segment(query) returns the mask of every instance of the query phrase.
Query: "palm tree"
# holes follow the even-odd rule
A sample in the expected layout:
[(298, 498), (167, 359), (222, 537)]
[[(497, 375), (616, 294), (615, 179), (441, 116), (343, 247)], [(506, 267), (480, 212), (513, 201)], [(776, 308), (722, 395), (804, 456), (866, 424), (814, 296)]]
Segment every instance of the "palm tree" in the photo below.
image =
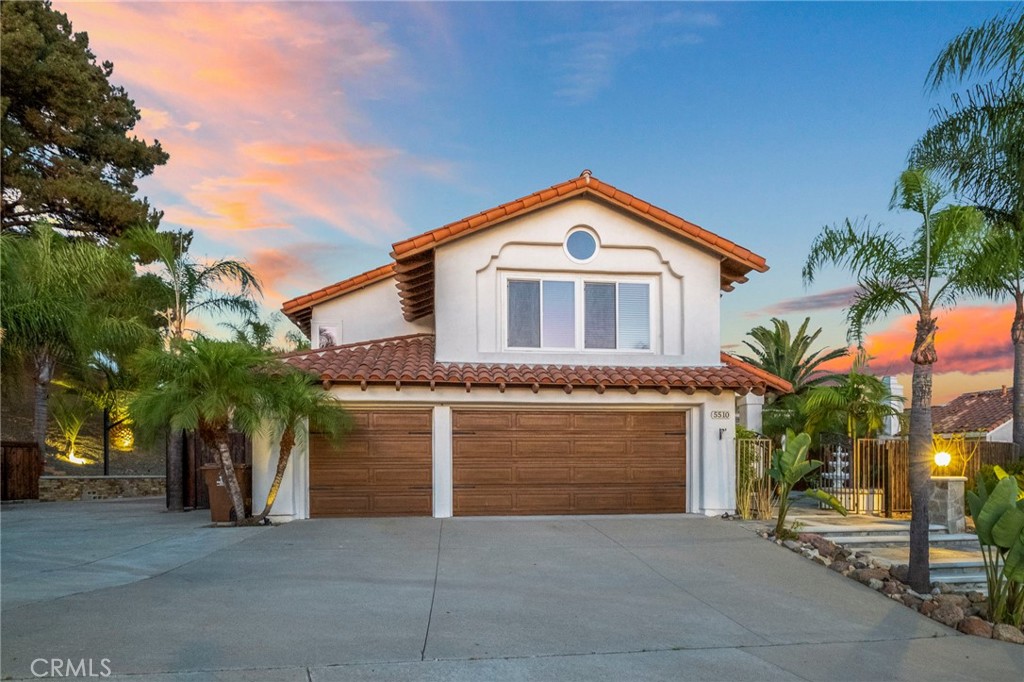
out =
[(806, 333), (811, 320), (808, 316), (803, 322), (794, 335), (787, 321), (771, 318), (772, 327), (758, 326), (747, 333), (754, 341), (743, 341), (753, 355), (738, 355), (741, 359), (787, 380), (793, 384), (794, 392), (783, 396), (770, 395), (764, 412), (762, 428), (767, 436), (780, 437), (789, 429), (804, 431), (804, 419), (802, 408), (805, 393), (810, 388), (829, 378), (831, 374), (820, 369), (822, 364), (848, 355), (845, 349), (820, 349), (812, 353), (810, 350), (822, 332), (821, 327), (811, 334)]
[(279, 443), (279, 452), (275, 476), (269, 490), (263, 511), (254, 520), (260, 523), (269, 515), (277, 495), (293, 449), (296, 443), (297, 434), (305, 433), (301, 426), (308, 422), (309, 432), (322, 433), (333, 439), (338, 439), (348, 428), (348, 419), (338, 403), (324, 390), (317, 383), (314, 376), (292, 369), (288, 369), (274, 373), (267, 388), (268, 407), (271, 421), (276, 424), (276, 430), (280, 432)]
[(894, 311), (917, 315), (916, 332), (910, 356), (913, 365), (912, 396), (910, 423), (910, 482), (912, 511), (909, 582), (918, 591), (927, 589), (929, 582), (928, 542), (928, 500), (930, 492), (932, 364), (937, 360), (935, 338), (938, 329), (934, 315), (937, 308), (952, 303), (960, 287), (966, 250), (980, 223), (980, 216), (975, 209), (956, 206), (938, 207), (947, 192), (925, 171), (910, 169), (901, 174), (894, 191), (890, 207), (916, 212), (923, 222), (911, 238), (849, 220), (825, 228), (813, 243), (802, 273), (805, 283), (811, 284), (819, 270), (829, 264), (849, 270), (857, 280), (859, 290), (846, 312), (852, 339), (862, 341), (865, 326)]
[(748, 334), (754, 342), (742, 341), (753, 352), (753, 356), (737, 355), (743, 360), (787, 380), (793, 385), (794, 393), (801, 393), (805, 388), (817, 385), (829, 378), (830, 374), (819, 369), (822, 364), (848, 355), (847, 349), (832, 349), (824, 348), (809, 354), (810, 349), (823, 331), (820, 327), (811, 335), (806, 334), (811, 319), (807, 317), (794, 335), (787, 321), (771, 318), (772, 329), (761, 326), (753, 328)]
[[(224, 259), (205, 264), (193, 259), (188, 252), (192, 233), (166, 233), (147, 228), (136, 228), (126, 232), (121, 242), (128, 250), (138, 255), (144, 262), (157, 264), (158, 270), (148, 275), (157, 279), (171, 291), (168, 308), (157, 313), (163, 321), (167, 349), (173, 353), (179, 343), (198, 333), (188, 325), (196, 314), (235, 314), (247, 318), (256, 318), (259, 309), (253, 297), (263, 294), (258, 278), (244, 261)], [(183, 511), (183, 461), (184, 439), (181, 430), (172, 430), (167, 453), (167, 474), (168, 508), (173, 511)], [(237, 286), (238, 292), (226, 292), (220, 289), (224, 284)]]
[(1024, 230), (990, 228), (986, 232), (980, 248), (971, 252), (965, 264), (964, 288), (970, 293), (995, 299), (1009, 298), (1014, 302), (1015, 312), (1011, 326), (1010, 335), (1014, 350), (1013, 389), (1013, 442), (1024, 448)]
[(968, 271), (973, 274), (971, 293), (996, 298), (1009, 294), (1016, 304), (1015, 315), (1010, 334), (1014, 346), (1013, 441), (1024, 448), (1024, 304), (1022, 300), (1022, 270), (1024, 223), (1024, 6), (1019, 6), (976, 27), (968, 28), (947, 45), (932, 65), (928, 79), (933, 91), (948, 85), (958, 86), (979, 79), (963, 94), (954, 94), (952, 108), (938, 107), (934, 112), (936, 121), (911, 151), (911, 162), (933, 167), (948, 177), (958, 194), (985, 214), (993, 230), (983, 249), (975, 253)]
[(806, 417), (808, 431), (819, 431), (823, 426), (840, 423), (852, 444), (858, 437), (870, 437), (882, 430), (887, 418), (894, 417), (903, 418), (902, 396), (894, 396), (880, 378), (865, 372), (868, 361), (867, 353), (861, 350), (856, 357), (848, 374), (834, 375), (829, 384), (812, 387), (807, 393), (802, 408)]
[(235, 512), (236, 522), (242, 523), (246, 517), (243, 497), (235, 473), (229, 445), (229, 434), (232, 429), (250, 436), (258, 432), (267, 413), (267, 386), (273, 359), (270, 354), (246, 344), (211, 340), (201, 336), (181, 342), (173, 353), (148, 349), (137, 356), (136, 367), (146, 386), (131, 403), (130, 411), (138, 430), (151, 441), (169, 425), (176, 430), (196, 431), (205, 442), (214, 446)]
[(8, 232), (0, 236), (0, 287), (3, 303), (0, 313), (0, 323), (3, 333), (0, 349), (6, 378), (17, 377), (27, 368), (34, 386), (33, 434), (41, 457), (46, 453), (45, 439), (49, 422), (49, 396), (52, 384), (59, 374), (80, 368), (104, 350), (115, 347), (135, 346), (144, 342), (151, 331), (126, 299), (109, 293), (131, 288), (132, 263), (116, 251), (86, 240), (73, 240), (60, 235), (50, 226), (38, 225), (27, 236)]
[(968, 85), (967, 91), (953, 94), (950, 107), (937, 107), (932, 111), (936, 122), (917, 143), (910, 153), (911, 164), (937, 169), (950, 181), (957, 194), (984, 211), (991, 221), (1019, 230), (1024, 229), (1024, 80), (1024, 7), (1019, 5), (1003, 14), (962, 32), (942, 50), (930, 68), (927, 81), (933, 91), (949, 86)]

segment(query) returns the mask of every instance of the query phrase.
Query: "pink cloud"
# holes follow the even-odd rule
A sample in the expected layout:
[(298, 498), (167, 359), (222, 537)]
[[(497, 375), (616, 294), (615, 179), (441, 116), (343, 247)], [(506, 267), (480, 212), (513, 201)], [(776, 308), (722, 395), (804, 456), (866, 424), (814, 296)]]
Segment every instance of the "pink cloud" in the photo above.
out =
[(143, 182), (144, 193), (158, 192), (166, 228), (196, 228), (209, 238), (233, 244), (239, 230), (303, 232), (305, 223), (315, 219), (361, 241), (387, 243), (403, 225), (392, 208), (382, 175), (387, 164), (402, 156), (401, 150), (356, 142), (351, 129), (363, 123), (347, 95), (361, 80), (385, 78), (393, 67), (394, 53), (381, 26), (361, 24), (345, 6), (336, 4), (174, 3), (84, 3), (57, 6), (67, 12), (76, 30), (87, 30), (94, 53), (115, 63), (114, 81), (125, 86), (144, 114), (135, 133), (147, 139), (158, 139), (171, 156), (169, 163)]

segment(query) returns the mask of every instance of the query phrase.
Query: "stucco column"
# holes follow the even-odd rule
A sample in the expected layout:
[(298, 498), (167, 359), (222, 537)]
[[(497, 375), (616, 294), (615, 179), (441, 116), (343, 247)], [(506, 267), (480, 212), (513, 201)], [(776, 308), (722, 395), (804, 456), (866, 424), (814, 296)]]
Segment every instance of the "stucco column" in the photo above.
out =
[(739, 425), (747, 429), (758, 433), (762, 433), (763, 423), (763, 409), (765, 402), (764, 396), (759, 396), (752, 393), (748, 393), (739, 397), (736, 402), (737, 416)]
[(432, 430), (432, 437), (433, 517), (438, 518), (450, 518), (453, 514), (452, 440), (452, 419), (450, 406), (443, 405), (433, 407)]
[(965, 533), (966, 527), (964, 500), (966, 477), (956, 476), (933, 476), (931, 480), (933, 484), (931, 497), (929, 499), (929, 519), (934, 523), (944, 525), (949, 533)]

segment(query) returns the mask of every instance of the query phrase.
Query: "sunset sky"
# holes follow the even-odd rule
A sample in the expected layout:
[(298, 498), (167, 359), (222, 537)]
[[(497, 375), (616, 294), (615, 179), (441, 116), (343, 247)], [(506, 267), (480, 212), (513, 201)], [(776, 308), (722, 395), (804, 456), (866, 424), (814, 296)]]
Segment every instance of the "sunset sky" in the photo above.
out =
[[(827, 272), (809, 289), (799, 275), (810, 243), (824, 224), (861, 215), (909, 233), (914, 217), (887, 211), (889, 196), (911, 145), (930, 123), (930, 107), (946, 98), (926, 91), (923, 79), (938, 50), (959, 31), (1011, 6), (994, 3), (809, 4), (419, 3), (57, 3), (79, 31), (87, 31), (97, 58), (114, 62), (114, 82), (125, 86), (144, 114), (136, 134), (161, 141), (171, 160), (139, 187), (164, 214), (163, 229), (194, 229), (196, 255), (245, 257), (266, 281), (266, 307), (274, 311), (281, 301), (388, 262), (391, 243), (576, 176), (583, 170), (764, 255), (772, 269), (723, 297), (723, 344), (733, 350), (749, 329), (779, 315), (797, 325), (808, 314), (828, 345), (846, 345), (842, 310), (854, 284), (844, 273)], [(958, 309), (940, 314), (935, 402), (942, 403), (960, 392), (1011, 383), (1010, 303), (965, 300)], [(873, 327), (866, 344), (878, 373), (908, 373), (913, 320), (894, 317)]]

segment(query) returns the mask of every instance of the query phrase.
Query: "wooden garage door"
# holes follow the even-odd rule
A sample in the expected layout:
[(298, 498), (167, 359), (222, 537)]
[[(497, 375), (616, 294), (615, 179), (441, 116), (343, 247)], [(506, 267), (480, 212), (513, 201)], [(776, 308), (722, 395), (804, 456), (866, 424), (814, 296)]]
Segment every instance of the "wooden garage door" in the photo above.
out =
[(318, 433), (310, 435), (310, 513), (312, 517), (432, 515), (431, 436), (431, 410), (349, 410), (354, 427), (337, 445)]
[(461, 515), (630, 513), (685, 512), (685, 414), (681, 412), (583, 411), (507, 411), (457, 410), (453, 412), (453, 452), (454, 514)]

